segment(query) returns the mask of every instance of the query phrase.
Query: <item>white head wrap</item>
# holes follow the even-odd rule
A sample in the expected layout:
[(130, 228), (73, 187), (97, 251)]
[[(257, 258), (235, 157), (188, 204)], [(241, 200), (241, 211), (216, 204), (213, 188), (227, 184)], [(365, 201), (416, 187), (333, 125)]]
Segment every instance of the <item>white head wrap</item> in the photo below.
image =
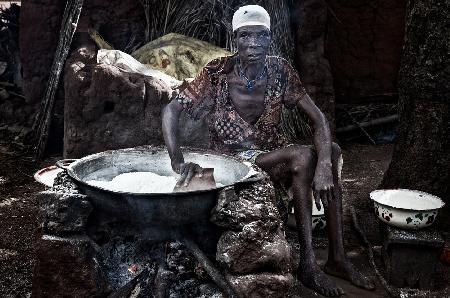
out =
[(232, 21), (232, 27), (234, 31), (243, 26), (256, 25), (261, 25), (267, 27), (270, 31), (270, 17), (267, 11), (262, 7), (258, 5), (248, 5), (240, 7), (234, 14)]

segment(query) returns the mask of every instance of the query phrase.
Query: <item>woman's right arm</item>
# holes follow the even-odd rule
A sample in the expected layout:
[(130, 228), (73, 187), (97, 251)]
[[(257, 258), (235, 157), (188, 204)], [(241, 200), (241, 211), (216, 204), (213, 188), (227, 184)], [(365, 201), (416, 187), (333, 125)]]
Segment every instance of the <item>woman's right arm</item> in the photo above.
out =
[(178, 140), (179, 139), (178, 130), (178, 124), (181, 113), (183, 109), (182, 105), (176, 100), (171, 100), (164, 108), (162, 112), (162, 128), (165, 144), (166, 144), (171, 161), (172, 168), (175, 172), (179, 173), (181, 164), (185, 162), (182, 154)]
[(202, 168), (198, 165), (194, 163), (185, 163), (183, 155), (179, 145), (178, 124), (181, 113), (183, 109), (182, 105), (176, 100), (171, 100), (162, 111), (162, 129), (165, 142), (171, 161), (172, 170), (181, 175), (177, 183), (177, 187), (182, 185), (187, 186), (196, 173), (202, 174)]

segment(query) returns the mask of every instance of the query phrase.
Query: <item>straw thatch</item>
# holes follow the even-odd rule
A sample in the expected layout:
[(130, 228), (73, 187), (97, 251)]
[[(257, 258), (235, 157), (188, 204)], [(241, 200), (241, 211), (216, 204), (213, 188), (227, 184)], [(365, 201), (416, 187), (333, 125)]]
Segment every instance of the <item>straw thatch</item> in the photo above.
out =
[(164, 1), (154, 0), (138, 0), (142, 3), (149, 21), (149, 40), (153, 40), (162, 36), (168, 33), (177, 33), (209, 42), (217, 46), (233, 51), (231, 22), (234, 11), (240, 6), (248, 4), (257, 4), (263, 6), (268, 11), (271, 16), (272, 22), (273, 42), (271, 46), (271, 54), (282, 56), (291, 61), (293, 60), (294, 46), (290, 26), (289, 5), (292, 0), (277, 0), (273, 1), (267, 0), (252, 1), (232, 0), (181, 0), (177, 1), (173, 0)]

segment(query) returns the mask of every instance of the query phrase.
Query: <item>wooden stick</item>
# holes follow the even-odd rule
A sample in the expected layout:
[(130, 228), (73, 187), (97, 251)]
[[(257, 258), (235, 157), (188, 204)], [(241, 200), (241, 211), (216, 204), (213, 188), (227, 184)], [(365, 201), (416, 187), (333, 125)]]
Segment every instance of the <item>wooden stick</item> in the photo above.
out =
[(135, 277), (130, 281), (128, 282), (123, 286), (109, 295), (108, 298), (117, 298), (130, 297), (137, 285), (141, 283), (145, 283), (149, 276), (149, 272), (148, 268), (144, 268), (142, 272), (141, 272)]
[(371, 142), (374, 146), (376, 143), (367, 131), (361, 126), (359, 122), (357, 122), (355, 118), (347, 111), (346, 110), (347, 115), (351, 118), (354, 123), (367, 137)]
[(26, 99), (24, 95), (16, 93), (11, 91), (7, 91), (9, 94), (23, 99)]
[(42, 100), (38, 114), (33, 125), (33, 129), (36, 141), (35, 154), (35, 159), (40, 160), (43, 156), (46, 146), (51, 123), (54, 104), (56, 91), (57, 91), (61, 73), (63, 69), (78, 22), (84, 0), (67, 0), (61, 26), (58, 45), (54, 57), (44, 96)]
[(144, 7), (144, 11), (146, 20), (145, 35), (145, 42), (148, 43), (150, 39), (150, 1), (148, 0), (140, 0), (141, 5)]
[(15, 85), (11, 83), (7, 82), (0, 82), (0, 86), (10, 87), (14, 87)]
[(165, 298), (169, 296), (169, 289), (171, 285), (172, 281), (170, 277), (171, 272), (167, 270), (166, 261), (165, 263), (166, 258), (162, 259), (164, 260), (159, 260), (158, 264), (158, 268), (154, 283), (154, 293), (153, 293), (155, 298)]
[(358, 129), (361, 127), (369, 127), (377, 125), (390, 123), (398, 120), (398, 115), (397, 114), (375, 119), (370, 121), (364, 122), (359, 123), (359, 127), (358, 125), (350, 125), (343, 127), (337, 129), (336, 132), (340, 133), (347, 132)]
[(225, 293), (226, 293), (227, 297), (232, 298), (238, 297), (231, 286), (223, 276), (220, 272), (208, 258), (201, 250), (192, 240), (186, 238), (182, 240), (186, 246), (194, 256), (198, 260), (200, 264), (206, 271), (210, 276), (219, 288)]
[(388, 293), (390, 297), (400, 297), (399, 291), (395, 288), (390, 286), (385, 279), (376, 265), (373, 251), (371, 243), (367, 239), (367, 238), (360, 227), (359, 223), (357, 219), (355, 210), (353, 206), (351, 206), (350, 211), (352, 222), (352, 226), (356, 231), (359, 238), (363, 243), (367, 250), (370, 265), (374, 271), (377, 278), (384, 288)]

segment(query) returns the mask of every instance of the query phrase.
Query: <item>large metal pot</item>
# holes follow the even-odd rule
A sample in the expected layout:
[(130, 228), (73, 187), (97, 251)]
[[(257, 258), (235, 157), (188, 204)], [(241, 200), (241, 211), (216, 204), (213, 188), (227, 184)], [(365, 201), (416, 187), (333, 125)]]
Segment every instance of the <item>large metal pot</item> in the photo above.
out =
[(190, 151), (184, 153), (185, 160), (195, 162), (206, 168), (214, 168), (214, 174), (215, 180), (223, 185), (212, 189), (199, 191), (163, 193), (132, 193), (113, 191), (96, 186), (88, 184), (88, 180), (98, 180), (109, 181), (119, 174), (130, 172), (153, 172), (160, 175), (175, 175), (171, 168), (169, 156), (165, 148), (144, 147), (107, 151), (87, 156), (75, 161), (67, 167), (67, 173), (84, 193), (88, 195), (94, 208), (94, 216), (120, 219), (120, 221), (135, 223), (146, 226), (180, 226), (208, 220), (212, 209), (216, 203), (218, 191), (224, 187), (240, 183), (252, 183), (261, 179), (263, 175), (255, 171), (251, 165), (229, 156), (207, 153), (200, 151)]

